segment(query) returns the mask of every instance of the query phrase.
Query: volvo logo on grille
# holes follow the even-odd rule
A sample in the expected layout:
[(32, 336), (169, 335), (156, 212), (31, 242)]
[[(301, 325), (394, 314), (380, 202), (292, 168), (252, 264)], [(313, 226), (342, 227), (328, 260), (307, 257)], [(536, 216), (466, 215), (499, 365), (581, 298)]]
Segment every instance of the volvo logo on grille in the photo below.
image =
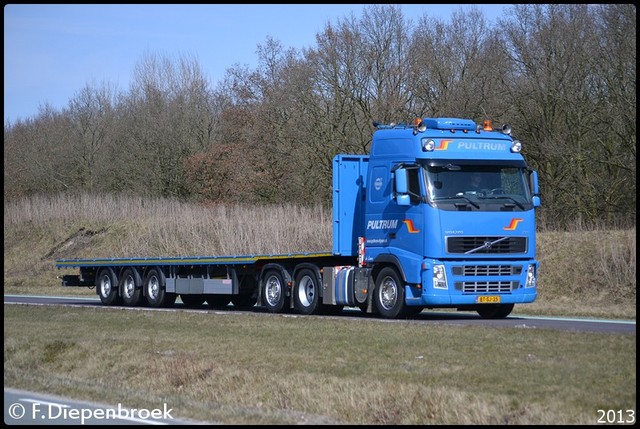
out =
[(483, 245), (465, 252), (465, 254), (469, 254), (477, 252), (483, 250), (487, 249), (491, 249), (493, 245), (497, 244), (503, 241), (508, 239), (510, 237), (504, 237), (491, 241), (487, 240), (483, 242)]

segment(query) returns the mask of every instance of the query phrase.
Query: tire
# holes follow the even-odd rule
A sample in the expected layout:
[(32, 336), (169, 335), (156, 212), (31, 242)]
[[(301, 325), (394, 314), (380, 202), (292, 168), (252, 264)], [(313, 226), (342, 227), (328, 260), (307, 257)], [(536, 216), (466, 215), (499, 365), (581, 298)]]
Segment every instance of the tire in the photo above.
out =
[(96, 279), (96, 289), (101, 301), (104, 305), (117, 305), (121, 304), (121, 299), (118, 293), (118, 285), (117, 278), (113, 270), (113, 269), (106, 267), (99, 271), (99, 273)]
[(166, 279), (161, 269), (153, 268), (148, 271), (144, 281), (144, 287), (146, 299), (149, 306), (154, 308), (169, 307), (174, 304), (177, 297), (175, 293), (166, 293)]
[(311, 269), (304, 268), (300, 270), (296, 276), (293, 298), (295, 307), (298, 312), (305, 315), (309, 315), (317, 313), (321, 306), (320, 295), (321, 282), (316, 272)]
[(264, 275), (262, 295), (264, 305), (269, 312), (274, 313), (280, 313), (286, 311), (288, 300), (286, 296), (286, 284), (281, 273), (277, 270), (270, 270)]
[(396, 270), (390, 267), (385, 267), (380, 272), (376, 278), (376, 285), (373, 299), (378, 312), (383, 318), (393, 319), (398, 317), (403, 311), (405, 307), (404, 302), (405, 295), (404, 292), (404, 287)]
[(180, 294), (180, 297), (185, 307), (192, 309), (198, 308), (202, 306), (207, 298), (203, 295)]
[(247, 294), (242, 294), (238, 295), (233, 295), (231, 298), (231, 302), (236, 309), (244, 310), (248, 310), (254, 307), (257, 301), (257, 298), (251, 295)]
[(484, 305), (477, 308), (478, 314), (484, 319), (502, 319), (507, 317), (512, 311), (514, 307), (514, 304), (487, 304), (489, 305)]
[(207, 306), (212, 309), (220, 309), (226, 307), (230, 303), (230, 299), (229, 295), (217, 295), (211, 294), (213, 295), (207, 295), (206, 298)]
[(139, 272), (134, 268), (127, 268), (122, 274), (120, 281), (120, 290), (123, 303), (127, 306), (138, 306), (142, 301), (142, 281)]

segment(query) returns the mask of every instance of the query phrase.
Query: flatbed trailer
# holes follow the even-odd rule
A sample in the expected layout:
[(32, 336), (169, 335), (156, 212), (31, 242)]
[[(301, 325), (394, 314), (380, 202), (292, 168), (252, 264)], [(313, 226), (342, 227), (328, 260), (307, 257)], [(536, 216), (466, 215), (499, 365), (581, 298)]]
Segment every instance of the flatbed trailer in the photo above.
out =
[[(294, 308), (295, 300), (284, 299), (294, 279), (307, 284), (299, 299), (307, 303), (307, 308), (320, 294), (322, 271), (324, 266), (352, 265), (356, 260), (352, 257), (345, 257), (324, 252), (316, 253), (263, 254), (259, 255), (132, 258), (67, 259), (57, 260), (56, 268), (78, 268), (80, 275), (61, 275), (62, 286), (96, 286), (101, 301), (107, 305), (138, 305), (145, 302), (152, 307), (167, 307), (173, 305), (178, 295), (186, 307), (195, 308), (206, 304), (211, 308), (222, 308), (231, 303), (237, 308), (252, 308), (261, 297), (260, 291), (267, 295), (265, 305), (276, 312)], [(340, 305), (327, 292), (328, 305)], [(265, 288), (256, 287), (262, 283), (269, 286)], [(312, 307), (315, 312), (317, 304)]]

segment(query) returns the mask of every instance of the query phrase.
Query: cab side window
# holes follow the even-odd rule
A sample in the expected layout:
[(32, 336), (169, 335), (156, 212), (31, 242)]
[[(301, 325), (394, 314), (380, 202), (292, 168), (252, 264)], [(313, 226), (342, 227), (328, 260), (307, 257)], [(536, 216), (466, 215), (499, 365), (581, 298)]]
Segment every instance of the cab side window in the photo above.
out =
[(420, 202), (421, 191), (420, 187), (419, 172), (419, 168), (410, 168), (407, 169), (410, 200), (412, 204), (416, 204)]

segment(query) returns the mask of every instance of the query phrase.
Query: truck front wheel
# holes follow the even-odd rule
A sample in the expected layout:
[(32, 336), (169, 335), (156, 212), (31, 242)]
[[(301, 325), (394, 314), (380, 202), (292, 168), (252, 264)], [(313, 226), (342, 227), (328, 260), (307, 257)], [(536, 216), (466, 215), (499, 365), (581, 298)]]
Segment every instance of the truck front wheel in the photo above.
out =
[(100, 271), (97, 277), (97, 292), (102, 303), (106, 305), (118, 305), (121, 303), (121, 299), (118, 293), (117, 280), (115, 273), (111, 268), (106, 267)]
[(395, 318), (403, 312), (404, 306), (404, 287), (396, 270), (390, 267), (386, 267), (381, 270), (376, 279), (376, 286), (374, 294), (374, 303), (380, 315), (385, 318)]
[(281, 313), (286, 307), (287, 299), (286, 294), (285, 283), (280, 272), (276, 270), (270, 270), (264, 275), (263, 290), (263, 298), (264, 304), (268, 311), (274, 313)]

